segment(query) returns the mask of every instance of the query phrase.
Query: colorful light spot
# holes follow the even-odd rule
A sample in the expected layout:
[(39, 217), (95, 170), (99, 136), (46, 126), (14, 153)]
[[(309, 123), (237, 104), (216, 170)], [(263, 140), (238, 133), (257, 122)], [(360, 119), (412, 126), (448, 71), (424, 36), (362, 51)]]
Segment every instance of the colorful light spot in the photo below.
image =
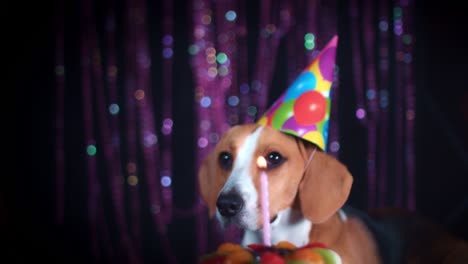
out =
[(237, 106), (239, 102), (239, 98), (236, 96), (230, 96), (228, 99), (228, 103), (229, 105), (235, 107), (233, 106)]
[(118, 105), (119, 104), (114, 104), (116, 103), (112, 104), (109, 106), (109, 110), (110, 114), (114, 115), (118, 114), (120, 109)]
[(163, 49), (163, 57), (167, 59), (172, 57), (173, 56), (173, 52), (172, 48), (167, 47)]
[(340, 146), (339, 142), (335, 141), (333, 141), (332, 143), (331, 141), (330, 148), (331, 152), (335, 152), (335, 153), (339, 151), (340, 147)]
[(387, 21), (382, 20), (382, 21), (379, 22), (379, 27), (380, 31), (384, 32), (388, 31), (388, 28), (389, 26)]
[(311, 50), (314, 49), (315, 45), (315, 37), (313, 33), (306, 33), (304, 37), (304, 45), (307, 50)]
[(208, 140), (204, 137), (200, 137), (198, 140), (198, 146), (201, 148), (205, 148), (208, 144)]
[(88, 145), (86, 149), (86, 151), (89, 156), (94, 156), (95, 154), (96, 156), (97, 150), (96, 146), (91, 144), (92, 145)]
[(163, 41), (163, 44), (167, 46), (172, 45), (173, 41), (173, 37), (170, 35), (165, 35), (163, 38), (162, 43)]
[(366, 114), (366, 111), (364, 109), (360, 108), (359, 107), (356, 111), (356, 116), (358, 119), (362, 119), (365, 118)]
[(218, 63), (222, 64), (226, 62), (228, 58), (226, 54), (227, 53), (220, 52), (222, 53), (218, 53), (216, 56), (216, 59)]
[(228, 67), (227, 67), (223, 65), (224, 66), (220, 66), (218, 69), (218, 74), (221, 76), (226, 76), (229, 72), (229, 71)]
[(135, 163), (133, 162), (129, 162), (127, 165), (127, 172), (130, 174), (132, 174), (136, 172), (136, 168), (137, 168)]
[(190, 45), (188, 49), (188, 53), (193, 56), (194, 55), (198, 54), (199, 50), (199, 46), (195, 44), (191, 44), (193, 45)]
[(162, 176), (161, 179), (161, 185), (164, 187), (169, 187), (171, 185), (172, 181), (171, 177), (169, 176)]
[(212, 19), (213, 18), (209, 15), (203, 15), (201, 21), (203, 24), (208, 25), (211, 23)]
[(150, 147), (154, 145), (158, 142), (158, 139), (156, 135), (152, 133), (147, 133), (144, 138), (144, 144), (146, 147)]
[(231, 22), (235, 20), (237, 16), (236, 12), (232, 10), (230, 10), (226, 12), (225, 16), (226, 20), (230, 21)]
[(127, 178), (127, 183), (132, 186), (136, 186), (138, 183), (138, 177), (134, 175), (132, 175)]
[(206, 96), (204, 97), (200, 100), (200, 105), (205, 108), (209, 107), (211, 104), (211, 98)]
[(136, 90), (134, 95), (137, 100), (142, 100), (145, 96), (145, 92), (143, 90), (139, 89), (137, 90)]
[(252, 116), (256, 115), (258, 110), (257, 109), (255, 106), (249, 106), (247, 109), (247, 111), (248, 115)]

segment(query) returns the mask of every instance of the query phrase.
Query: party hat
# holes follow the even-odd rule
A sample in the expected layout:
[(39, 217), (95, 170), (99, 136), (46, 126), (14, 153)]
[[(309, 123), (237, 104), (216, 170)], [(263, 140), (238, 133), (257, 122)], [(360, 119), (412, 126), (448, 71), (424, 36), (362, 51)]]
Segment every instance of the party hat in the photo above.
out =
[(268, 126), (283, 132), (299, 137), (316, 145), (324, 151), (326, 151), (331, 101), (331, 89), (333, 77), (338, 37), (334, 36), (326, 46), (280, 97), (257, 122), (258, 124)]

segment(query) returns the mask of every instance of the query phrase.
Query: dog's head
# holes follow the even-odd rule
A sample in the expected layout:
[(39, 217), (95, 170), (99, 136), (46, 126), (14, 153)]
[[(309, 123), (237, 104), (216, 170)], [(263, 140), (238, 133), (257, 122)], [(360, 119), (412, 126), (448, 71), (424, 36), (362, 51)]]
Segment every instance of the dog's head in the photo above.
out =
[(206, 158), (199, 171), (199, 181), (201, 194), (209, 209), (210, 217), (215, 215), (223, 225), (233, 223), (245, 229), (256, 230), (262, 226), (259, 179), (261, 172), (256, 163), (257, 157), (262, 156), (266, 158), (268, 165), (267, 171), (269, 184), (270, 214), (272, 220), (283, 210), (295, 206), (301, 209), (304, 216), (313, 223), (321, 223), (335, 213), (345, 202), (349, 194), (352, 183), (352, 177), (345, 166), (331, 156), (317, 150), (310, 163), (306, 166), (310, 156), (316, 147), (312, 144), (295, 137), (280, 132), (270, 127), (253, 124), (234, 126), (224, 133), (214, 150)]

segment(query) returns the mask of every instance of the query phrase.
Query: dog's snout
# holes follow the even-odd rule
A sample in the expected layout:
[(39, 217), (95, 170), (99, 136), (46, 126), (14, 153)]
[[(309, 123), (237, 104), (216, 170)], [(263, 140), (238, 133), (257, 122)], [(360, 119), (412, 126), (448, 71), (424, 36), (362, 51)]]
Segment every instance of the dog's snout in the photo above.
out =
[(228, 193), (226, 194), (222, 194), (218, 197), (216, 205), (221, 215), (225, 217), (232, 217), (236, 215), (242, 208), (244, 204), (243, 200), (239, 194), (235, 193)]

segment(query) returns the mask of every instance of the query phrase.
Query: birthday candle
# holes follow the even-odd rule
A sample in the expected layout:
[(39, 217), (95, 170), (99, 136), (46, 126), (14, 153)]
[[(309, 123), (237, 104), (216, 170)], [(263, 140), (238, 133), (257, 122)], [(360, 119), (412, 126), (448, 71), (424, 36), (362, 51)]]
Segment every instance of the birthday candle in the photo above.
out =
[(270, 229), (270, 224), (269, 203), (268, 180), (267, 175), (264, 169), (267, 167), (267, 163), (264, 157), (260, 156), (257, 160), (257, 166), (262, 169), (260, 177), (261, 193), (261, 205), (262, 209), (263, 229), (263, 241), (266, 246), (271, 246)]

